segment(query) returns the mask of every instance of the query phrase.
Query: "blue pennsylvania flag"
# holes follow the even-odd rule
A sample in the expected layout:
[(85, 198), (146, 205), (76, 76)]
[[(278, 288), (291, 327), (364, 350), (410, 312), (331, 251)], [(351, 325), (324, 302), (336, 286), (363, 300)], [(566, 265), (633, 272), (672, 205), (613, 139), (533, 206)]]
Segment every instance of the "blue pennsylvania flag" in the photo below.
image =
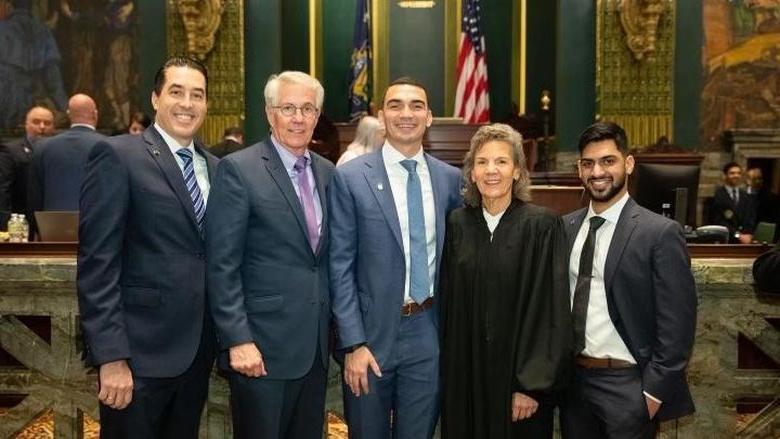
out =
[(353, 122), (368, 114), (370, 97), (370, 77), (372, 53), (371, 54), (370, 0), (358, 0), (353, 39), (353, 50), (351, 58), (350, 83), (350, 117)]

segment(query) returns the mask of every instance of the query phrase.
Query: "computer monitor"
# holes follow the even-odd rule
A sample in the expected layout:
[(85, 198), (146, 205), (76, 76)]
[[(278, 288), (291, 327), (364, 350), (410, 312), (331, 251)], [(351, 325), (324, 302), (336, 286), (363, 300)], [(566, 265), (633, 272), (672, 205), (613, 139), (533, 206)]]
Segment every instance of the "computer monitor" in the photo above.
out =
[(635, 181), (633, 196), (637, 203), (652, 211), (669, 217), (676, 220), (682, 225), (696, 226), (696, 209), (700, 170), (699, 165), (684, 165), (645, 163), (637, 163), (632, 177)]

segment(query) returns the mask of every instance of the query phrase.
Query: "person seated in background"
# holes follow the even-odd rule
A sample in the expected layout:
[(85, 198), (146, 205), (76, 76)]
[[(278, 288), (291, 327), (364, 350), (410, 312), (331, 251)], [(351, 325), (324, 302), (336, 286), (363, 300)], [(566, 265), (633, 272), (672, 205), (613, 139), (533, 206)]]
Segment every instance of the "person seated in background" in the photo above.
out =
[(773, 249), (761, 255), (754, 261), (753, 268), (753, 276), (757, 287), (761, 290), (767, 292), (780, 292), (780, 242)]
[(709, 214), (709, 224), (726, 226), (729, 230), (730, 242), (739, 243), (748, 243), (752, 241), (755, 224), (755, 210), (753, 200), (744, 189), (740, 187), (742, 180), (742, 168), (738, 163), (730, 162), (723, 167), (723, 173), (724, 185), (716, 189)]
[(337, 162), (337, 166), (342, 165), (352, 159), (364, 154), (369, 153), (380, 147), (384, 142), (385, 133), (384, 128), (378, 119), (372, 116), (365, 116), (360, 121), (356, 130), (355, 139), (348, 146)]
[(220, 143), (214, 145), (210, 148), (210, 152), (216, 156), (221, 158), (229, 154), (244, 148), (244, 130), (239, 127), (230, 127), (224, 130), (223, 139)]
[[(763, 169), (757, 167), (753, 167), (746, 170), (747, 178), (747, 192), (752, 198), (755, 209), (756, 224), (762, 222), (777, 224), (780, 220), (780, 197), (764, 185)], [(777, 241), (778, 235), (776, 230), (773, 242)]]
[(0, 146), (0, 230), (5, 230), (7, 221), (12, 212), (25, 214), (29, 220), (31, 215), (27, 201), (28, 172), (35, 145), (39, 140), (54, 135), (54, 123), (55, 117), (53, 111), (44, 105), (35, 105), (26, 114), (24, 127), (25, 135), (19, 139)]
[(136, 135), (140, 135), (148, 128), (151, 123), (150, 117), (143, 112), (139, 111), (134, 113), (131, 117), (130, 122), (126, 131), (129, 134)]

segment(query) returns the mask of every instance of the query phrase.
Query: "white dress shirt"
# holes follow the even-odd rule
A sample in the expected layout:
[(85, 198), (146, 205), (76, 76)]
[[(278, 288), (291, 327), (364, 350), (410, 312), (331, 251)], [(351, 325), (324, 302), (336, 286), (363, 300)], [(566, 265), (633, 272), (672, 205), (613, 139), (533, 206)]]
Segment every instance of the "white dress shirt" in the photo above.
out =
[(487, 209), (483, 208), (483, 217), (485, 218), (486, 224), (491, 234), (490, 239), (492, 243), (493, 236), (494, 232), (498, 225), (502, 217), (505, 212), (505, 210), (495, 215), (490, 214)]
[(434, 280), (436, 265), (436, 215), (433, 191), (430, 174), (422, 147), (414, 157), (407, 158), (386, 141), (382, 149), (383, 160), (388, 177), (399, 221), (405, 258), (406, 271), (404, 293), (404, 303), (410, 303), (414, 301), (410, 296), (410, 242), (407, 200), (407, 181), (409, 173), (400, 162), (408, 158), (417, 162), (416, 170), (421, 184), (423, 206), (425, 222), (430, 289), (429, 296), (433, 295)]
[(573, 246), (569, 266), (569, 276), (571, 297), (573, 305), (573, 297), (578, 275), (581, 252), (589, 230), (589, 219), (594, 216), (600, 216), (606, 220), (597, 231), (594, 251), (593, 270), (590, 287), (585, 333), (585, 347), (581, 354), (589, 357), (598, 358), (609, 358), (623, 360), (636, 364), (636, 361), (621, 338), (609, 316), (604, 276), (605, 265), (610, 244), (620, 215), (629, 197), (626, 193), (619, 201), (600, 214), (595, 213), (591, 205), (582, 223)]
[(183, 172), (184, 166), (183, 159), (176, 153), (179, 149), (186, 148), (192, 153), (195, 176), (205, 204), (207, 204), (210, 187), (207, 163), (205, 158), (196, 152), (194, 148), (194, 142), (191, 140), (188, 145), (180, 145), (174, 138), (169, 135), (155, 122), (154, 127), (161, 135), (174, 157), (181, 171)]

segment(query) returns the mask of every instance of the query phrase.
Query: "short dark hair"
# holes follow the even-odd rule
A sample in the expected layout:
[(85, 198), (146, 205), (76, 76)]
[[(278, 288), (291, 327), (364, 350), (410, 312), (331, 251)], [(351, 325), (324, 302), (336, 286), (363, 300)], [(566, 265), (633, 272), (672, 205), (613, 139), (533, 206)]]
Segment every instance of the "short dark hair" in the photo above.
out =
[(206, 91), (207, 93), (208, 81), (208, 72), (206, 66), (201, 62), (194, 58), (187, 56), (171, 56), (157, 71), (154, 78), (154, 91), (156, 95), (160, 95), (165, 84), (165, 74), (168, 68), (173, 67), (187, 67), (199, 71), (204, 77), (206, 85)]
[(227, 127), (224, 131), (223, 137), (232, 136), (244, 136), (244, 131), (242, 128), (235, 126), (231, 127)]
[(130, 121), (128, 127), (134, 123), (134, 122), (140, 124), (146, 129), (151, 123), (151, 118), (145, 113), (141, 111), (137, 111), (131, 116)]
[(729, 170), (735, 167), (742, 169), (742, 167), (739, 163), (735, 162), (732, 161), (724, 165), (722, 169), (722, 172), (725, 176), (729, 171)]
[(578, 144), (578, 149), (581, 155), (588, 144), (607, 140), (613, 140), (621, 153), (625, 156), (629, 152), (627, 136), (623, 128), (613, 122), (597, 122), (585, 129), (580, 136)]
[(430, 106), (428, 102), (428, 93), (427, 89), (423, 84), (423, 83), (416, 79), (408, 76), (403, 76), (398, 78), (391, 82), (385, 90), (382, 97), (381, 106), (384, 107), (385, 99), (387, 95), (387, 91), (392, 87), (398, 85), (409, 85), (420, 88), (424, 91), (426, 98), (426, 102), (428, 106)]

